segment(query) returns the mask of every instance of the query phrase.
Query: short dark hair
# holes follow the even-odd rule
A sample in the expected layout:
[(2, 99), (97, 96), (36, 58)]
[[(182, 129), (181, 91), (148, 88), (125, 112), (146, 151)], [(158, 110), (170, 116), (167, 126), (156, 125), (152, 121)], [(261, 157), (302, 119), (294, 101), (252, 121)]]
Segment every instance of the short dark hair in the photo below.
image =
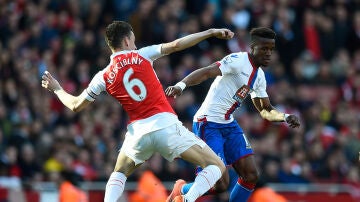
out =
[(122, 21), (114, 21), (106, 27), (105, 38), (105, 40), (108, 45), (111, 49), (113, 49), (121, 47), (121, 41), (126, 37), (130, 37), (133, 30), (131, 25), (129, 23)]
[(265, 27), (257, 27), (259, 28), (255, 28), (251, 29), (250, 33), (251, 39), (252, 42), (256, 41), (258, 38), (275, 39), (276, 35), (276, 34), (272, 29)]

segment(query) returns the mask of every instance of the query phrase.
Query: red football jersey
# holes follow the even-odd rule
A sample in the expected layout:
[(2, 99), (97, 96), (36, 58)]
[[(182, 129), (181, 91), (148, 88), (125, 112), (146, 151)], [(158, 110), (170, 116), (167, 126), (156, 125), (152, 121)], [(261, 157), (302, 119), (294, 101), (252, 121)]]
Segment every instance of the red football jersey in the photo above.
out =
[(154, 45), (139, 50), (129, 51), (123, 51), (115, 53), (111, 56), (111, 60), (109, 65), (105, 69), (101, 71), (94, 77), (86, 91), (90, 97), (94, 99), (100, 92), (105, 90), (112, 96), (119, 101), (124, 109), (128, 114), (131, 122), (149, 117), (156, 114), (164, 112), (169, 112), (175, 114), (167, 99), (161, 84), (157, 77), (152, 65), (154, 60), (162, 56), (160, 52), (161, 48), (161, 45)]

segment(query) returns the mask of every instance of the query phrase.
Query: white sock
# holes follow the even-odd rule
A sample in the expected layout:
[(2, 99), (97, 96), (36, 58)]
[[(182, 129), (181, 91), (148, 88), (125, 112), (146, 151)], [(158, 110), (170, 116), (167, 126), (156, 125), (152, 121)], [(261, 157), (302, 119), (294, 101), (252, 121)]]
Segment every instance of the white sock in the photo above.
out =
[(105, 195), (104, 200), (104, 202), (117, 202), (121, 196), (123, 192), (127, 178), (123, 173), (117, 172), (113, 172), (110, 177), (106, 185)]
[(188, 201), (192, 202), (194, 201), (205, 193), (212, 187), (216, 184), (215, 183), (219, 180), (222, 175), (221, 171), (219, 167), (214, 165), (210, 165), (206, 167), (202, 170), (202, 171), (198, 173), (191, 188), (190, 189), (185, 195), (185, 197)]

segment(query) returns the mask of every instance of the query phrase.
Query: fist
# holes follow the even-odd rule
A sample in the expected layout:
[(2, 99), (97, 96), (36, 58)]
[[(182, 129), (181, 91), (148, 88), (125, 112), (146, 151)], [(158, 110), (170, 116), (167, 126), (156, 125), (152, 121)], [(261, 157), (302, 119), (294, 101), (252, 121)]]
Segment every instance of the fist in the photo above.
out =
[(169, 96), (176, 98), (176, 97), (181, 95), (182, 93), (182, 89), (178, 86), (170, 86), (166, 88), (165, 93), (168, 97)]
[(42, 87), (45, 87), (43, 88), (50, 90), (48, 91), (53, 91), (60, 90), (61, 88), (61, 87), (56, 79), (52, 77), (52, 75), (47, 71), (45, 71), (43, 76), (42, 77)]
[(285, 121), (286, 121), (286, 123), (290, 126), (288, 127), (295, 128), (296, 128), (300, 126), (300, 122), (298, 117), (292, 114), (288, 116)]

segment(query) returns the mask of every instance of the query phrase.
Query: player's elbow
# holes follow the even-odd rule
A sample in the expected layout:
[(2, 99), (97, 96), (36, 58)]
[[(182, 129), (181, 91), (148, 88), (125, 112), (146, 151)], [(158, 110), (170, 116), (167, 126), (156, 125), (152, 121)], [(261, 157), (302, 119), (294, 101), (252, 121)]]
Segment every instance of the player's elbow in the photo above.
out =
[(264, 109), (260, 111), (260, 116), (264, 119), (269, 120), (269, 112), (266, 110)]
[(89, 101), (81, 96), (76, 97), (74, 100), (73, 100), (71, 104), (71, 108), (70, 108), (73, 112), (77, 112), (81, 111), (88, 106), (91, 102), (92, 101)]
[(169, 54), (183, 50), (182, 49), (182, 48), (179, 40), (174, 40), (176, 41), (173, 41), (169, 43), (163, 44), (162, 47), (162, 54), (168, 55)]
[(169, 50), (169, 54), (172, 53), (177, 52), (182, 50), (182, 49), (179, 42), (177, 41), (173, 41), (175, 42), (172, 42), (170, 47)]
[(71, 108), (72, 111), (76, 113), (82, 110), (78, 107), (75, 107), (75, 106)]
[(74, 112), (79, 112), (83, 110), (87, 105), (83, 104), (76, 104), (75, 106), (74, 104), (71, 110)]
[(81, 111), (83, 107), (82, 106), (79, 102), (75, 101), (72, 103), (72, 105), (70, 109), (72, 111), (76, 113), (77, 112)]

